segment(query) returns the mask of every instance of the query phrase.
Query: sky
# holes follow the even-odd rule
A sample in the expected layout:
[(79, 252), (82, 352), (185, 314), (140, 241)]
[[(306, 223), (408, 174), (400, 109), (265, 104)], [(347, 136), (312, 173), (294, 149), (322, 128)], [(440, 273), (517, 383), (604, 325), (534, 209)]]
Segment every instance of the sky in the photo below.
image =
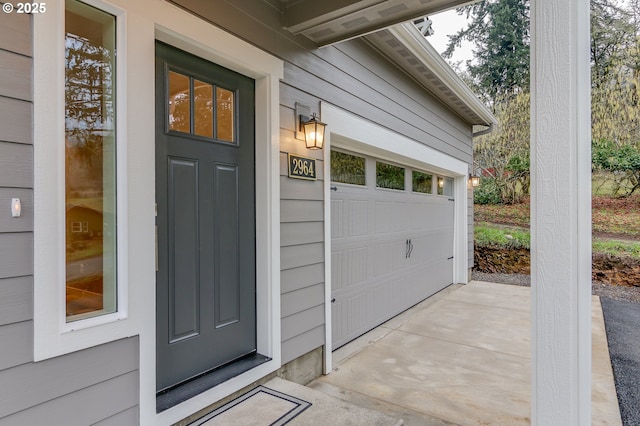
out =
[[(454, 8), (448, 11), (428, 16), (433, 22), (432, 27), (436, 33), (426, 38), (436, 50), (441, 53), (445, 50), (448, 43), (448, 35), (454, 34), (461, 29), (466, 26), (467, 20), (465, 15), (458, 15)], [(452, 63), (460, 61), (464, 63), (473, 57), (472, 51), (473, 45), (469, 42), (464, 42), (461, 47), (455, 49), (453, 57), (448, 61)]]

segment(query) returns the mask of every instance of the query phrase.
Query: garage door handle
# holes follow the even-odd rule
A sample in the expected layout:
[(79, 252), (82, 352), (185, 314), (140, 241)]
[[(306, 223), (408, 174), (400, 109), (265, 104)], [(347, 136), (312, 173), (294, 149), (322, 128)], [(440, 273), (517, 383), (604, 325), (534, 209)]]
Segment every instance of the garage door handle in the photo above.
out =
[(407, 239), (406, 242), (406, 247), (405, 258), (407, 259), (411, 257), (411, 254), (413, 250), (413, 244), (411, 239)]
[(336, 299), (337, 298), (332, 298), (331, 301), (331, 303), (335, 303)]
[(454, 259), (454, 256), (451, 256), (450, 258), (449, 256), (447, 260), (450, 260)]
[(331, 186), (330, 189), (332, 191), (336, 191), (338, 190), (337, 186)]

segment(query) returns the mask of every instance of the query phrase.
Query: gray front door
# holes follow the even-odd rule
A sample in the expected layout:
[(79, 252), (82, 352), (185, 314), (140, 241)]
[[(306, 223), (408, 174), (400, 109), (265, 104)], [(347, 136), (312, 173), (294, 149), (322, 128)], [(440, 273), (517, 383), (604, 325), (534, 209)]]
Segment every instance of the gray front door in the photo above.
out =
[(157, 278), (157, 391), (163, 390), (256, 352), (255, 272), (254, 80), (161, 43), (156, 43), (156, 124)]

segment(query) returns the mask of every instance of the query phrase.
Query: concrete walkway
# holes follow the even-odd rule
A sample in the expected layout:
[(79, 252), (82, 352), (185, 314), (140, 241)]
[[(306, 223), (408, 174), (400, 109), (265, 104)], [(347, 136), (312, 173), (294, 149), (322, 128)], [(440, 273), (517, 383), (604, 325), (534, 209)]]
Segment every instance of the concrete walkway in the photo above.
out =
[[(480, 282), (462, 286), (452, 286), (335, 352), (333, 372), (312, 382), (309, 387), (360, 407), (367, 408), (404, 421), (405, 425), (507, 425), (530, 424), (530, 288)], [(621, 421), (599, 298), (593, 297), (593, 354), (592, 425), (620, 425)]]

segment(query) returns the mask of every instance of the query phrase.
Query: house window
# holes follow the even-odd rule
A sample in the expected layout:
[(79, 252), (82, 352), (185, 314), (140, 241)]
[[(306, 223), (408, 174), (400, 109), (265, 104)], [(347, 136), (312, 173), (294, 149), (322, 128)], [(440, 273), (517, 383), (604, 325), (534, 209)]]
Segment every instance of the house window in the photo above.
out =
[(65, 168), (66, 244), (66, 322), (117, 312), (116, 289), (116, 117), (115, 106), (116, 17), (75, 0), (67, 0), (65, 4)]
[[(214, 85), (176, 71), (169, 71), (168, 83), (169, 87), (168, 111), (168, 130), (190, 134), (229, 143), (236, 143), (235, 129), (236, 123), (236, 107), (235, 92)], [(215, 103), (214, 100), (214, 88), (215, 90)]]
[(376, 187), (399, 190), (404, 190), (405, 186), (405, 169), (401, 167), (381, 162), (376, 162)]
[(416, 192), (430, 194), (432, 193), (432, 185), (433, 175), (413, 170), (412, 173), (412, 188), (413, 192)]
[(330, 162), (331, 168), (331, 181), (333, 182), (360, 185), (365, 185), (365, 174), (366, 170), (365, 165), (365, 158), (332, 150)]

